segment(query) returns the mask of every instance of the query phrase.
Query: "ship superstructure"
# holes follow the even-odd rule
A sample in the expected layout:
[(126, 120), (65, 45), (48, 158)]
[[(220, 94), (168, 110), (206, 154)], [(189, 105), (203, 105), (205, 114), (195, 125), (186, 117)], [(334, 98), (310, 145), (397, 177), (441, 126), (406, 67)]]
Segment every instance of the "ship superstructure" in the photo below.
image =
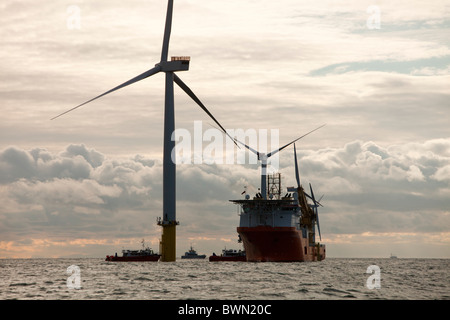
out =
[[(281, 192), (281, 174), (267, 175), (268, 194), (257, 193), (252, 199), (247, 194), (245, 199), (230, 201), (240, 206), (240, 222), (237, 231), (246, 251), (247, 261), (299, 262), (306, 261), (319, 261), (325, 259), (326, 254), (325, 245), (316, 242), (316, 224), (318, 227), (320, 239), (320, 228), (318, 224), (318, 214), (317, 207), (321, 205), (315, 198), (310, 184), (311, 195), (307, 194), (300, 183), (296, 153), (294, 143), (294, 148), (296, 175), (298, 186), (287, 188), (286, 193)], [(308, 203), (307, 197), (312, 200), (312, 204)]]

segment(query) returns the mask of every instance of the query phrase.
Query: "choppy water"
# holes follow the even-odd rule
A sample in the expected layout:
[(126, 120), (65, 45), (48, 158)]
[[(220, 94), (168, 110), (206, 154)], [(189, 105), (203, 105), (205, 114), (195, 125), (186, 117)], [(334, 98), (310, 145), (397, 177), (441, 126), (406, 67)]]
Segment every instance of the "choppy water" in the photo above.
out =
[[(170, 263), (142, 263), (134, 262), (122, 263), (106, 262), (100, 259), (0, 259), (0, 299), (84, 300), (97, 299), (143, 299), (147, 300), (202, 299), (276, 300), (343, 299), (419, 299), (423, 300), (436, 299), (450, 299), (450, 259), (345, 259), (329, 258), (321, 262), (295, 263), (279, 263), (211, 262), (204, 260), (181, 260)], [(365, 273), (370, 265), (380, 266), (380, 289), (368, 289), (366, 280), (373, 274)], [(79, 266), (81, 289), (69, 288), (67, 268), (73, 265)], [(76, 286), (76, 282), (69, 281), (69, 286)], [(71, 280), (77, 275), (73, 274)]]

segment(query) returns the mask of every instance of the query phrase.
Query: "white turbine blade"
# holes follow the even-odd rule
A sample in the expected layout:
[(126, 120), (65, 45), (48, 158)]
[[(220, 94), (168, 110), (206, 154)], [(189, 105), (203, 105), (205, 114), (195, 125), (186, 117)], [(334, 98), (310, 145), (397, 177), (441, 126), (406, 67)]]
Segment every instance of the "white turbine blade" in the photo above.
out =
[(258, 157), (259, 160), (259, 153), (258, 151), (243, 143), (235, 138), (234, 137), (234, 141), (235, 141), (241, 144), (249, 150), (256, 154)]
[(163, 42), (161, 58), (161, 61), (167, 61), (168, 55), (169, 44), (171, 29), (172, 22), (173, 6), (173, 0), (169, 0), (168, 3), (165, 28)]
[(325, 126), (325, 124), (307, 133), (292, 141), (282, 147), (271, 152), (267, 154), (267, 157), (269, 157), (273, 155), (282, 150), (291, 144), (306, 136), (315, 131)]
[(159, 72), (160, 71), (160, 67), (159, 65), (139, 75), (120, 85), (108, 91), (77, 106), (58, 115), (50, 119), (53, 120), (80, 107), (101, 97), (120, 89), (124, 87), (144, 79), (153, 75)]
[(211, 119), (215, 122), (228, 137), (234, 141), (235, 145), (236, 143), (233, 139), (223, 127), (215, 118), (200, 100), (186, 84), (174, 73), (174, 82), (184, 91), (204, 110), (204, 112), (208, 114)]
[(298, 186), (299, 189), (301, 185), (300, 183), (300, 179), (298, 165), (296, 151), (295, 142), (294, 144), (294, 152), (295, 166), (295, 170), (296, 178)]

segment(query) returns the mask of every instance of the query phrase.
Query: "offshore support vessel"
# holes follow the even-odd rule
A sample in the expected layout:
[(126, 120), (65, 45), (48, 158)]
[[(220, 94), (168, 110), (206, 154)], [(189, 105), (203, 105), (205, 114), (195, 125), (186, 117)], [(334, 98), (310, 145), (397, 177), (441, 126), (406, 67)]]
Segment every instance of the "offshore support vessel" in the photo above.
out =
[(247, 261), (245, 251), (232, 249), (226, 249), (226, 248), (222, 250), (222, 254), (217, 256), (214, 252), (209, 258), (210, 263), (211, 262), (222, 261), (228, 261), (232, 262), (239, 261)]
[(206, 255), (205, 254), (201, 255), (198, 254), (196, 250), (193, 249), (193, 248), (191, 244), (190, 250), (185, 252), (185, 255), (181, 256), (182, 259), (205, 259), (206, 257)]
[[(311, 195), (307, 194), (300, 183), (296, 153), (294, 143), (295, 168), (298, 187), (287, 188), (287, 192), (283, 197), (281, 191), (281, 174), (267, 175), (268, 194), (257, 193), (251, 200), (249, 195), (245, 195), (245, 199), (230, 201), (240, 206), (240, 223), (237, 231), (245, 249), (247, 261), (258, 262), (289, 262), (320, 261), (326, 258), (326, 246), (316, 241), (315, 227), (317, 223), (320, 238), (320, 230), (317, 207), (322, 205), (314, 196), (311, 185), (310, 186)], [(307, 197), (312, 200), (312, 204), (308, 203)]]
[(107, 255), (105, 261), (122, 262), (136, 262), (153, 261), (155, 262), (159, 260), (161, 255), (156, 253), (150, 248), (145, 246), (144, 240), (142, 240), (142, 249), (138, 250), (122, 250), (122, 256), (118, 256), (117, 253), (111, 256)]

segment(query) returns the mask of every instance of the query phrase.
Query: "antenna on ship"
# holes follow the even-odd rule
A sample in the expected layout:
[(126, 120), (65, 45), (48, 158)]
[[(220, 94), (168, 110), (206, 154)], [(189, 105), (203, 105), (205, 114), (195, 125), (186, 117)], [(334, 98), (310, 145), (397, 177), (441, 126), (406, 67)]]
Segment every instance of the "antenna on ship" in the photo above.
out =
[(178, 71), (187, 71), (189, 68), (190, 57), (185, 56), (177, 57), (171, 57), (171, 61), (167, 61), (172, 22), (173, 4), (173, 0), (168, 0), (167, 10), (164, 33), (161, 56), (161, 60), (154, 67), (135, 77), (83, 103), (52, 118), (53, 120), (101, 97), (139, 81), (147, 78), (161, 72), (165, 72), (165, 97), (164, 120), (164, 140), (163, 163), (163, 219), (157, 223), (162, 227), (162, 235), (160, 246), (161, 261), (175, 261), (176, 247), (176, 227), (179, 223), (176, 219), (176, 165), (171, 153), (175, 146), (175, 141), (172, 141), (171, 136), (175, 129), (174, 108), (174, 82), (201, 107), (216, 124), (220, 127), (222, 131), (228, 135), (226, 131), (192, 91), (175, 73)]
[(241, 144), (247, 148), (247, 149), (256, 154), (261, 163), (262, 170), (261, 171), (261, 192), (262, 198), (266, 200), (267, 198), (266, 182), (267, 162), (270, 157), (287, 147), (293, 143), (315, 131), (325, 126), (325, 124), (303, 135), (292, 141), (280, 148), (272, 151), (266, 154), (258, 151), (241, 142), (235, 138), (233, 139), (237, 142)]

